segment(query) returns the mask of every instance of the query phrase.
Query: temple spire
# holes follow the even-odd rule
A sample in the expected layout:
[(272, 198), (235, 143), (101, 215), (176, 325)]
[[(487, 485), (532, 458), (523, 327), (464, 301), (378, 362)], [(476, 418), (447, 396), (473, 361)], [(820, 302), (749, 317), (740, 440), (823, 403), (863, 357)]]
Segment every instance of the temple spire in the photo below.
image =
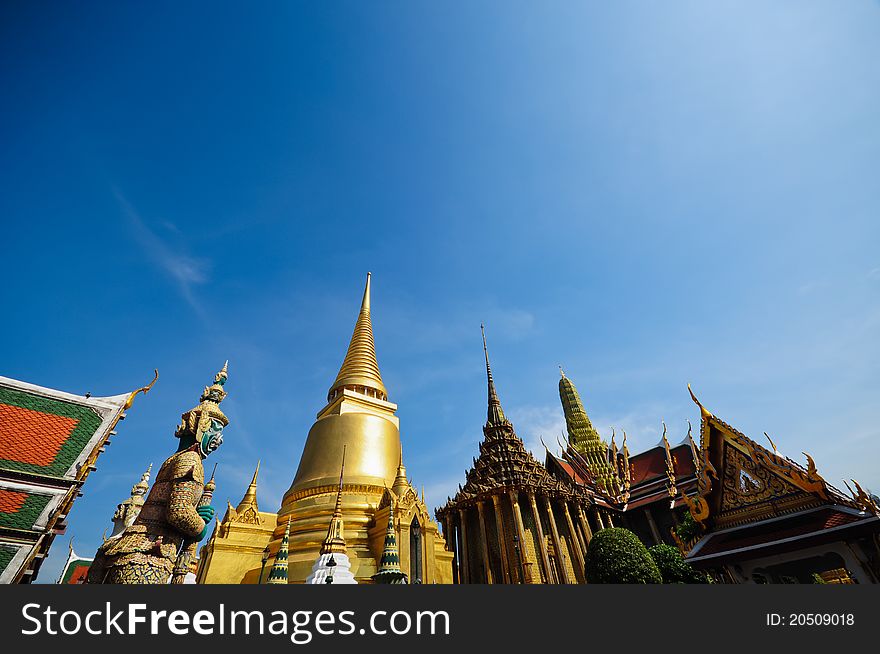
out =
[(490, 365), (484, 326), (481, 322), (481, 329), (486, 363), (488, 386), (488, 403), (487, 424), (494, 425), (507, 423), (507, 419), (504, 415), (495, 387)]
[(395, 478), (391, 488), (398, 497), (402, 497), (403, 494), (409, 486), (406, 474), (406, 469), (402, 460), (402, 448)]
[(322, 545), (320, 552), (322, 554), (331, 554), (335, 553), (344, 554), (346, 551), (346, 544), (344, 538), (344, 526), (341, 506), (345, 457), (345, 447), (343, 447), (343, 454), (335, 506), (328, 530), (327, 536)]
[(251, 481), (240, 503), (236, 508), (236, 512), (240, 515), (249, 508), (253, 508), (255, 512), (259, 512), (257, 501), (257, 482), (260, 466), (260, 462), (259, 459)]
[(305, 584), (357, 584), (351, 569), (351, 564), (346, 553), (346, 544), (344, 538), (344, 527), (341, 507), (345, 458), (345, 448), (343, 448), (342, 462), (337, 491), (335, 506), (326, 537), (321, 547), (319, 555), (312, 568), (311, 574), (306, 579)]
[(371, 576), (375, 582), (379, 584), (407, 584), (407, 576), (402, 571), (400, 567), (400, 560), (394, 526), (394, 503), (393, 498), (390, 498), (389, 509), (389, 515), (384, 543), (384, 549), (379, 564), (378, 572)]
[(335, 393), (347, 387), (365, 394), (375, 394), (379, 399), (387, 400), (387, 392), (383, 383), (377, 362), (371, 321), (370, 300), (370, 291), (371, 273), (367, 273), (366, 284), (360, 310), (346, 356), (335, 380), (328, 393), (328, 401), (335, 397)]
[(290, 518), (288, 518), (284, 535), (280, 545), (266, 584), (288, 584), (288, 552), (290, 528)]
[(612, 492), (614, 484), (614, 470), (608, 459), (611, 451), (603, 441), (588, 417), (576, 387), (570, 379), (562, 373), (559, 382), (559, 394), (565, 416), (568, 441), (581, 458), (587, 463), (590, 473), (596, 481), (599, 487), (608, 492)]

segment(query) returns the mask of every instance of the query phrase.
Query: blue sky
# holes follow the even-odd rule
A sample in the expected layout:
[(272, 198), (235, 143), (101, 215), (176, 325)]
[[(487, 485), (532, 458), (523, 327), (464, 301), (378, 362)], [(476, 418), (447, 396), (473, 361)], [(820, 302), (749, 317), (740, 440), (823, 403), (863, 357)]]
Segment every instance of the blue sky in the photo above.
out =
[[(808, 451), (830, 482), (852, 477), (878, 489), (880, 326), (880, 67), (880, 2), (492, 3), (267, 3), (246, 8), (232, 3), (62, 4), (5, 3), (0, 11), (2, 191), (0, 374), (71, 392), (111, 395), (137, 388), (161, 371), (153, 392), (137, 400), (70, 516), (69, 532), (81, 554), (92, 555), (116, 507), (150, 461), (158, 464), (175, 449), (174, 427), (225, 359), (229, 359), (226, 442), (212, 459), (220, 462), (216, 503), (237, 502), (261, 457), (260, 507), (275, 510), (293, 477), (304, 440), (340, 364), (354, 324), (366, 271), (373, 271), (373, 318), (379, 364), (400, 418), (407, 470), (435, 507), (453, 493), (476, 451), (485, 417), (485, 382), (479, 324), (485, 322), (498, 391), (519, 433), (541, 458), (540, 435), (549, 443), (564, 425), (557, 392), (559, 363), (576, 383), (599, 431), (627, 429), (634, 452), (656, 444), (664, 418), (675, 441), (700, 417), (686, 391), (688, 381), (712, 412), (762, 442), (765, 430), (792, 459)], [(53, 582), (66, 552), (66, 537), (60, 537), (39, 579)]]

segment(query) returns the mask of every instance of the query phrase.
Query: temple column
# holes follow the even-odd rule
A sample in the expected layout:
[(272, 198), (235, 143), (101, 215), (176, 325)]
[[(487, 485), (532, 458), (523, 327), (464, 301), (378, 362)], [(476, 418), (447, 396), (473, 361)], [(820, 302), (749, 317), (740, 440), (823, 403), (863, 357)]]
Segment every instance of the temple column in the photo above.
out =
[(466, 509), (459, 509), (461, 539), (462, 551), (461, 577), (464, 584), (470, 583), (469, 565), (466, 520)]
[(562, 502), (563, 511), (572, 544), (572, 548), (574, 552), (579, 568), (581, 574), (581, 578), (585, 580), (585, 563), (583, 555), (582, 546), (569, 512), (567, 500)]
[[(578, 521), (573, 521), (575, 525), (575, 529), (578, 539), (578, 541), (582, 555), (585, 556), (587, 548), (587, 543), (583, 529), (582, 524)], [(579, 509), (577, 505), (574, 506)]]
[(519, 551), (517, 564), (520, 568), (518, 577), (524, 583), (531, 583), (531, 571), (526, 567), (524, 559), (525, 536), (525, 532), (520, 509), (516, 492), (511, 490), (510, 497), (519, 543)]
[(584, 551), (586, 556), (586, 551), (592, 538), (592, 532), (588, 521), (586, 516), (583, 511), (581, 506), (578, 503), (578, 515), (580, 523), (584, 533), (585, 543), (585, 549)]
[(492, 498), (498, 536), (499, 546), (502, 563), (502, 583), (511, 583), (511, 570), (508, 559), (506, 533), (501, 509), (499, 496), (493, 494)]
[(595, 514), (596, 520), (599, 526), (600, 531), (601, 530), (605, 528), (605, 525), (603, 521), (600, 509), (597, 507), (595, 510)]
[(452, 513), (448, 511), (445, 516), (445, 536), (447, 543), (447, 548), (452, 550), (453, 556), (452, 564), (453, 582), (455, 585), (460, 583), (458, 568), (459, 557), (457, 551), (458, 551)]
[(544, 495), (543, 499), (548, 516), (551, 530), (551, 535), (557, 554), (558, 567), (561, 573), (560, 578), (564, 584), (569, 584), (570, 582), (564, 559), (564, 553), (553, 513), (551, 504), (548, 496)]
[(612, 515), (610, 511), (606, 514), (606, 520), (609, 527), (610, 528), (614, 528), (614, 524), (612, 519)]
[(527, 494), (533, 514), (537, 534), (545, 578), (548, 584), (552, 583), (553, 576), (551, 570), (547, 548), (542, 526), (534, 494), (530, 489)]
[(477, 504), (482, 540), (482, 556), (485, 573), (486, 584), (494, 584), (493, 577), (489, 561), (487, 531), (485, 523), (485, 519), (483, 502), (478, 500)]
[(656, 523), (654, 519), (651, 511), (649, 506), (645, 506), (645, 513), (651, 532), (656, 544), (662, 544), (663, 541), (661, 537)]

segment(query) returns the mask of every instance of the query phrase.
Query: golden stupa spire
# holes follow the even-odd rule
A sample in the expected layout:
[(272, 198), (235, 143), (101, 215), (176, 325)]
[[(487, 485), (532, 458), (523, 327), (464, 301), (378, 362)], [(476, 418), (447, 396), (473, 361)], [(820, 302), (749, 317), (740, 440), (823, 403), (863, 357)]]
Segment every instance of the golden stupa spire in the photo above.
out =
[(402, 460), (402, 447), (401, 451), (396, 475), (391, 489), (396, 493), (398, 497), (401, 497), (409, 486), (406, 470)]
[(345, 447), (343, 447), (343, 452), (335, 506), (326, 537), (321, 547), (320, 554), (329, 554), (333, 553), (344, 554), (346, 551), (346, 544), (344, 538), (344, 527), (342, 511), (342, 500), (343, 480), (345, 460)]
[(377, 362), (371, 321), (370, 304), (370, 289), (371, 273), (368, 272), (362, 303), (348, 350), (338, 374), (328, 394), (328, 401), (332, 399), (336, 392), (346, 387), (351, 387), (361, 392), (365, 389), (371, 390), (382, 400), (387, 399), (387, 392), (383, 383)]
[(257, 501), (257, 480), (260, 467), (260, 462), (259, 459), (252, 479), (240, 503), (236, 508), (236, 512), (239, 514), (243, 513), (248, 507), (252, 507), (255, 511), (259, 512)]

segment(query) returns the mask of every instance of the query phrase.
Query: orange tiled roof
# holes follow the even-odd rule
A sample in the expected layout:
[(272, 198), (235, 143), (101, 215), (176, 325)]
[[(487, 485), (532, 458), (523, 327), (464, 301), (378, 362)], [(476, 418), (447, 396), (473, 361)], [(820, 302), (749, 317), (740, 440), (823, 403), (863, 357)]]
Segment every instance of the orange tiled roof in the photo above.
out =
[(51, 414), (6, 404), (0, 404), (0, 459), (15, 460), (41, 466), (48, 466), (53, 462), (61, 447), (76, 427), (79, 421), (73, 418)]
[(0, 513), (17, 513), (22, 507), (30, 494), (24, 492), (14, 491), (0, 488)]

